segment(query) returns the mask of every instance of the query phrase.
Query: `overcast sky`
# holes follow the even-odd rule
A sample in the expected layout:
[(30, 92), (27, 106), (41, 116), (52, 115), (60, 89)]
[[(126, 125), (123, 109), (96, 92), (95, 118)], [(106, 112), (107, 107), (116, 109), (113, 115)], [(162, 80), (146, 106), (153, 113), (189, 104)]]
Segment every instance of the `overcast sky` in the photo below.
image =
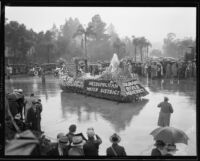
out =
[(122, 37), (127, 36), (131, 37), (133, 35), (138, 36), (145, 36), (151, 42), (163, 42), (163, 38), (166, 37), (167, 33), (174, 32), (177, 36), (177, 38), (191, 37), (194, 39), (196, 36), (196, 8), (188, 7), (167, 7), (115, 7), (6, 7), (5, 16), (9, 20), (15, 20), (20, 23), (24, 23), (28, 29), (32, 28), (35, 32), (45, 31), (49, 29), (53, 26), (53, 23), (55, 23), (57, 27), (64, 24), (65, 20), (70, 17), (75, 18), (77, 17), (82, 24), (87, 24), (95, 14), (99, 14), (104, 22), (108, 25), (111, 23), (113, 24), (115, 28), (117, 33)]

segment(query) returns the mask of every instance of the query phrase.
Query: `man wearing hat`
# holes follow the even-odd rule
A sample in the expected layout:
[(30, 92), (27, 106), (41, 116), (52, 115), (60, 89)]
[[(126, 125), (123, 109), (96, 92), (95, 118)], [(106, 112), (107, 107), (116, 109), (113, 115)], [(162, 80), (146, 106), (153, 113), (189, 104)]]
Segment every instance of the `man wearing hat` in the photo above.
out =
[(24, 99), (23, 90), (21, 89), (14, 89), (13, 93), (15, 94), (18, 99), (16, 100), (19, 106), (18, 107), (18, 111), (20, 114), (21, 115), (21, 119), (23, 119), (23, 115), (24, 103)]
[(178, 149), (177, 149), (175, 144), (168, 144), (166, 147), (167, 154), (164, 156), (173, 156), (176, 152)]
[(68, 137), (64, 136), (64, 133), (59, 133), (57, 136), (57, 142), (55, 146), (47, 153), (47, 155), (54, 156), (66, 156), (68, 155), (69, 145), (69, 141)]
[[(86, 144), (84, 144), (83, 148), (85, 156), (98, 156), (98, 154), (99, 146), (102, 142), (101, 138), (96, 134), (95, 133), (93, 128), (88, 128), (87, 131), (88, 141), (87, 139)], [(96, 140), (95, 138), (96, 136)]]
[(34, 100), (33, 100), (31, 108), (28, 110), (27, 115), (27, 122), (30, 126), (32, 130), (39, 131), (38, 123), (40, 118), (40, 117), (37, 110), (38, 110), (37, 106), (38, 100), (36, 99)]
[(71, 147), (68, 152), (68, 156), (84, 156), (83, 145), (84, 147), (85, 141), (86, 140), (83, 140), (82, 136), (75, 136), (72, 138), (72, 142)]
[(155, 144), (153, 144), (157, 147), (153, 149), (151, 153), (151, 156), (161, 156), (166, 154), (167, 153), (165, 148), (166, 144), (162, 141), (161, 140), (157, 140)]
[(108, 150), (106, 152), (107, 156), (116, 156), (114, 157), (121, 156), (126, 156), (126, 153), (124, 147), (117, 144), (121, 141), (121, 140), (120, 136), (115, 133), (110, 137), (110, 140), (112, 144), (112, 146), (106, 149)]
[(161, 108), (160, 111), (158, 121), (158, 126), (159, 126), (163, 127), (168, 126), (170, 125), (170, 121), (171, 113), (173, 113), (173, 109), (172, 105), (167, 101), (169, 100), (168, 97), (164, 97), (164, 102), (159, 103), (157, 107)]
[(25, 98), (24, 105), (25, 103), (24, 113), (25, 117), (25, 121), (27, 121), (27, 114), (28, 110), (32, 107), (32, 103), (35, 99), (34, 93), (31, 93), (30, 96), (31, 97)]

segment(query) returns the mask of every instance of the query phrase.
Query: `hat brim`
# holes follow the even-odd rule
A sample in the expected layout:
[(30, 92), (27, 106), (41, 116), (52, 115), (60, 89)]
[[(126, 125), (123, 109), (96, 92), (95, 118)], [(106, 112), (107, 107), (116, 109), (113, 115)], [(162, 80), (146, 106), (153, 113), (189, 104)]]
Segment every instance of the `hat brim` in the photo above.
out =
[(71, 146), (82, 146), (86, 143), (84, 139), (81, 143), (77, 144), (71, 143)]
[(121, 139), (119, 136), (115, 136), (117, 137), (117, 141), (113, 141), (112, 138), (113, 140), (113, 136), (111, 136), (110, 139), (111, 142), (114, 143), (118, 143), (122, 140)]

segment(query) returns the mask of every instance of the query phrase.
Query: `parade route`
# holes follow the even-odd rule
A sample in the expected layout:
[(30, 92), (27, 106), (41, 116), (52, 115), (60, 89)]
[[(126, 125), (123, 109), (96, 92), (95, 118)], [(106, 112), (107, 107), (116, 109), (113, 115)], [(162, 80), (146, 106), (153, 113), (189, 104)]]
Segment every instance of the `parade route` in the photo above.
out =
[(157, 124), (159, 113), (159, 108), (156, 106), (162, 101), (164, 96), (167, 96), (174, 109), (174, 112), (171, 117), (171, 126), (181, 129), (189, 136), (189, 141), (187, 146), (183, 144), (177, 144), (178, 151), (177, 151), (176, 155), (181, 155), (192, 156), (197, 154), (196, 149), (196, 80), (185, 80), (175, 81), (172, 83), (168, 80), (149, 80), (146, 78), (139, 79), (148, 91), (150, 93), (139, 102), (129, 103), (119, 103), (112, 101), (101, 99), (73, 93), (64, 93), (59, 87), (58, 80), (52, 76), (46, 76), (46, 84), (42, 84), (40, 77), (23, 77), (7, 80), (5, 82), (5, 88), (7, 92), (11, 92), (15, 88), (24, 90), (25, 97), (33, 93), (42, 100), (43, 108), (41, 126), (46, 136), (55, 142), (56, 136), (59, 132), (67, 133), (70, 124), (77, 124), (77, 133), (82, 131), (85, 136), (87, 127), (93, 127), (96, 133), (101, 137), (103, 142), (99, 150), (99, 155), (105, 155), (105, 149), (110, 145), (109, 136), (116, 132), (122, 137), (121, 143), (126, 149), (127, 155), (150, 155), (154, 143), (153, 138), (150, 133), (153, 129), (157, 128)]

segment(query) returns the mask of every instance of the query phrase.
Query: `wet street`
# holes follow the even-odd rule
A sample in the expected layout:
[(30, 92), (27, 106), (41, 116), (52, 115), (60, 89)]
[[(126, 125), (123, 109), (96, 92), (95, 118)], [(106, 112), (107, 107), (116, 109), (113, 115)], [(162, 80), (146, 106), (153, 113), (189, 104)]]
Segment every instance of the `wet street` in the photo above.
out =
[(60, 132), (68, 133), (69, 124), (77, 124), (77, 133), (82, 132), (86, 137), (86, 131), (88, 127), (94, 127), (95, 132), (102, 138), (103, 142), (100, 147), (99, 152), (100, 155), (106, 155), (106, 148), (111, 145), (109, 138), (116, 131), (121, 137), (121, 145), (125, 147), (127, 155), (150, 155), (154, 143), (153, 138), (149, 133), (156, 128), (160, 109), (156, 106), (163, 100), (163, 96), (167, 96), (174, 109), (174, 112), (171, 117), (171, 126), (178, 128), (186, 132), (189, 137), (188, 145), (181, 144), (177, 144), (178, 151), (177, 151), (176, 155), (196, 155), (196, 81), (192, 80), (182, 80), (178, 82), (176, 81), (171, 84), (169, 80), (164, 81), (158, 80), (149, 81), (146, 78), (141, 80), (142, 83), (150, 93), (140, 102), (136, 103), (119, 103), (107, 100), (95, 98), (77, 94), (63, 92), (59, 87), (58, 80), (52, 76), (48, 76), (46, 79), (46, 85), (42, 84), (41, 78), (35, 77), (24, 77), (8, 80), (7, 79), (5, 84), (6, 92), (10, 92), (15, 88), (19, 89), (19, 88), (23, 89), (26, 96), (30, 95), (30, 93), (34, 92), (36, 96), (41, 98), (43, 106), (42, 119), (41, 123), (42, 129), (45, 133), (45, 135), (53, 141), (55, 141), (56, 135)]

